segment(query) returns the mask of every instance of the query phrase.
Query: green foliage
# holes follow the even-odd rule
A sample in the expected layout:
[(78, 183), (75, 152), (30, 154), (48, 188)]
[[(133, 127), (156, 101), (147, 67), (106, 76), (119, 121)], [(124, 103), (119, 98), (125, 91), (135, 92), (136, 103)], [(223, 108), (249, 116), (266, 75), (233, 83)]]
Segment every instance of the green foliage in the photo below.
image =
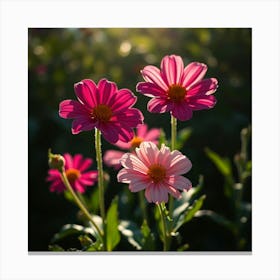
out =
[(110, 208), (108, 209), (106, 221), (106, 235), (107, 239), (106, 241), (107, 249), (108, 251), (112, 251), (118, 244), (120, 241), (120, 234), (118, 228), (119, 221), (118, 220), (118, 199), (116, 196), (115, 198), (112, 202)]

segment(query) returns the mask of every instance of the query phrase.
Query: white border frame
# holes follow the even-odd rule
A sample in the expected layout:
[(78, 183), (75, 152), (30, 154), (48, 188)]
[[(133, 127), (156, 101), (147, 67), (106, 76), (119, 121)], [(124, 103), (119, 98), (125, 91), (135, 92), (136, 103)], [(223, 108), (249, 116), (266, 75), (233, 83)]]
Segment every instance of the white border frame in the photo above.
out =
[[(1, 32), (1, 78), (0, 82), (1, 92), (0, 107), (1, 134), (0, 205), (0, 280), (19, 279), (39, 280), (44, 279), (167, 279), (261, 279), (280, 279), (279, 236), (279, 124), (279, 4), (278, 0), (213, 1), (209, 0), (185, 1), (134, 0), (128, 1), (48, 1), (2, 0), (0, 8)], [(234, 254), (196, 254), (174, 255), (64, 255), (38, 255), (28, 254), (27, 241), (27, 31), (29, 27), (248, 27), (253, 28), (253, 209), (253, 251), (252, 255)]]

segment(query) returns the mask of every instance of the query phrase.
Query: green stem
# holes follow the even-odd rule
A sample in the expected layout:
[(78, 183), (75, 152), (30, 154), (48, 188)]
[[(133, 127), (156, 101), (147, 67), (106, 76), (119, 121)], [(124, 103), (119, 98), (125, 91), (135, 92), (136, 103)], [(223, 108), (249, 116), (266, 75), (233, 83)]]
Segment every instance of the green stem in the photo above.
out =
[[(104, 192), (104, 177), (102, 161), (102, 157), (101, 140), (101, 135), (100, 131), (96, 127), (95, 129), (95, 141), (96, 157), (98, 173), (98, 180), (99, 198), (99, 202), (100, 212), (102, 220), (104, 233), (104, 241), (106, 240), (106, 220), (105, 211)], [(106, 242), (104, 242), (104, 246), (106, 251)]]
[(176, 149), (177, 132), (177, 119), (173, 116), (171, 114), (171, 149), (172, 151)]
[(74, 199), (77, 205), (88, 219), (92, 224), (98, 233), (99, 236), (102, 241), (103, 233), (96, 224), (93, 220), (90, 214), (86, 208), (76, 194), (73, 189), (70, 183), (69, 182), (67, 177), (65, 171), (62, 171), (61, 173), (61, 177), (64, 184), (68, 191), (70, 192)]
[(167, 242), (167, 238), (168, 240), (167, 236), (168, 234), (166, 230), (167, 229), (163, 213), (162, 205), (158, 203), (157, 205), (158, 205), (159, 210), (161, 218), (163, 230), (163, 250), (165, 251), (169, 250), (166, 248), (168, 247)]
[[(176, 146), (177, 136), (177, 120), (174, 116), (170, 115), (171, 117), (171, 151), (175, 150)], [(169, 211), (169, 212), (172, 218), (174, 200), (172, 196), (170, 196), (168, 205)]]

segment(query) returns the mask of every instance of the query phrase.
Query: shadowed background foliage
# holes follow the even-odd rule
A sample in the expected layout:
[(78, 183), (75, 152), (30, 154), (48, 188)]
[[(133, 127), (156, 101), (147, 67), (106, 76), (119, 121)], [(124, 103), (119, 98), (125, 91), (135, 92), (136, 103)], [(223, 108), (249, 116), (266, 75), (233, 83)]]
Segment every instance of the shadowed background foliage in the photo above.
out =
[[(77, 135), (71, 135), (71, 121), (58, 117), (58, 104), (65, 99), (75, 99), (73, 84), (85, 78), (90, 78), (96, 82), (104, 77), (117, 83), (119, 88), (129, 88), (139, 97), (136, 105), (143, 113), (149, 127), (163, 128), (168, 136), (170, 135), (170, 119), (168, 114), (151, 114), (145, 109), (149, 99), (135, 92), (136, 83), (143, 80), (139, 71), (148, 63), (159, 67), (162, 57), (168, 54), (177, 54), (183, 58), (185, 65), (192, 61), (198, 61), (208, 64), (207, 77), (216, 77), (219, 82), (219, 88), (215, 94), (218, 101), (215, 107), (208, 111), (197, 111), (189, 122), (178, 122), (178, 130), (189, 126), (192, 130), (192, 134), (181, 150), (193, 162), (193, 167), (187, 176), (196, 186), (200, 173), (204, 176), (203, 192), (207, 197), (202, 208), (212, 210), (230, 219), (234, 215), (224, 192), (224, 178), (205, 154), (205, 148), (208, 147), (223, 157), (227, 157), (232, 161), (235, 154), (240, 151), (240, 130), (251, 124), (251, 29), (238, 28), (200, 29), (171, 28), (153, 29), (120, 29), (116, 28), (100, 29), (43, 29), (31, 28), (28, 34), (28, 101), (29, 107), (28, 138), (28, 173), (28, 214), (28, 243), (29, 251), (47, 251), (49, 242), (55, 233), (65, 224), (76, 220), (77, 208), (67, 201), (64, 196), (49, 192), (49, 185), (45, 180), (48, 168), (47, 152), (50, 147), (54, 153), (82, 153), (85, 157), (94, 157), (94, 168), (96, 168), (94, 145), (94, 136), (92, 132), (84, 132)], [(189, 251), (231, 251), (239, 250), (232, 234), (222, 226), (206, 218), (195, 218), (183, 228), (183, 238), (189, 245)], [(106, 208), (116, 194), (126, 191), (127, 186), (116, 182), (116, 170), (106, 168), (106, 172), (110, 175), (111, 181), (106, 193)], [(121, 215), (127, 218), (134, 213), (137, 219), (137, 200), (132, 195), (128, 194), (133, 203), (119, 210)], [(251, 221), (249, 220), (245, 232), (247, 242), (243, 250), (251, 250)], [(248, 181), (244, 193), (245, 201), (251, 202), (251, 181)], [(131, 250), (125, 244), (121, 243), (118, 250)], [(103, 141), (103, 150), (115, 147)]]

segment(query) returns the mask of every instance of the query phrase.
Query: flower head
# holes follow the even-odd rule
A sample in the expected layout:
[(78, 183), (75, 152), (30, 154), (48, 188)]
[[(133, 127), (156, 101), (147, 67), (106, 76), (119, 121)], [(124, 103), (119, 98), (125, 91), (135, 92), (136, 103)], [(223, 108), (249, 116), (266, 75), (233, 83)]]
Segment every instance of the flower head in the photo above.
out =
[(59, 110), (60, 117), (67, 119), (74, 119), (72, 126), (72, 133), (77, 134), (83, 131), (93, 130), (95, 127), (100, 130), (106, 140), (111, 143), (115, 143), (118, 141), (130, 141), (133, 137), (133, 129), (139, 124), (143, 123), (143, 115), (138, 109), (132, 108), (137, 99), (129, 89), (118, 89), (116, 84), (105, 79), (100, 80), (97, 85), (91, 79), (86, 79), (74, 85), (75, 93), (77, 97), (78, 101), (72, 100), (65, 100), (60, 103)]
[[(142, 124), (137, 126), (135, 135), (134, 136), (131, 141), (127, 142), (118, 141), (115, 145), (124, 150), (133, 151), (144, 141), (150, 141), (156, 144), (158, 144), (158, 139), (160, 135), (160, 129), (156, 128), (155, 128), (148, 130), (148, 126), (146, 124)], [(119, 151), (115, 150), (107, 150), (105, 153), (103, 158), (106, 165), (114, 167), (115, 169), (119, 169), (121, 167), (120, 160), (124, 153), (124, 152)]]
[(181, 195), (180, 190), (189, 190), (192, 185), (188, 179), (182, 176), (184, 174), (190, 170), (192, 165), (189, 159), (180, 152), (176, 150), (171, 152), (169, 148), (162, 144), (160, 151), (155, 144), (151, 142), (142, 142), (139, 147), (135, 149), (135, 154), (131, 153), (127, 153), (121, 158), (121, 163), (124, 168), (120, 170), (117, 177), (119, 182), (128, 183), (131, 192), (137, 192), (145, 189), (145, 197), (150, 202), (159, 203), (168, 201), (168, 193), (178, 199)]
[[(85, 171), (92, 165), (92, 160), (89, 158), (83, 158), (81, 154), (77, 154), (72, 157), (70, 154), (67, 153), (63, 155), (65, 162), (65, 167), (64, 165), (66, 175), (69, 182), (74, 190), (81, 193), (85, 192), (87, 186), (92, 186), (96, 182), (97, 178), (97, 171), (93, 170), (89, 171)], [(66, 189), (61, 178), (60, 172), (56, 169), (49, 169), (48, 174), (47, 181), (51, 182), (50, 191), (53, 192), (62, 192)]]
[(216, 98), (212, 95), (216, 90), (218, 86), (218, 82), (215, 78), (203, 79), (207, 71), (207, 67), (204, 63), (193, 62), (189, 64), (184, 68), (183, 60), (180, 56), (170, 55), (163, 58), (161, 62), (161, 69), (151, 65), (146, 66), (141, 72), (145, 82), (138, 83), (136, 87), (137, 91), (149, 97), (152, 97), (148, 104), (148, 110), (153, 113), (162, 113), (170, 111), (173, 116), (181, 121), (185, 121), (192, 118), (193, 111), (213, 108), (216, 103)]

